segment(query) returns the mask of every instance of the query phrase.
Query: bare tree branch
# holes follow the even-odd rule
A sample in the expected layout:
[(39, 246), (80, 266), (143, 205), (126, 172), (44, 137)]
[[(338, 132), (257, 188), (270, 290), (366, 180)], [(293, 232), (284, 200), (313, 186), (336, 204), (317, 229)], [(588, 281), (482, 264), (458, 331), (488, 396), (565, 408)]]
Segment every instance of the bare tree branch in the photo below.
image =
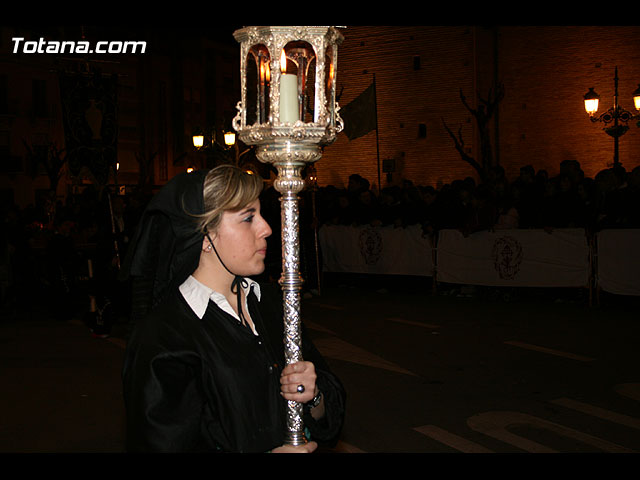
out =
[(479, 175), (484, 176), (482, 165), (478, 163), (475, 159), (466, 153), (464, 149), (464, 141), (462, 137), (462, 126), (459, 127), (457, 137), (453, 132), (448, 126), (442, 118), (442, 122), (444, 127), (454, 142), (454, 146), (461, 156), (462, 159), (468, 163), (477, 171)]
[(487, 97), (483, 98), (477, 93), (477, 98), (479, 106), (475, 109), (470, 106), (461, 88), (459, 93), (462, 104), (473, 117), (475, 121), (480, 142), (480, 146), (479, 159), (477, 160), (467, 154), (464, 150), (464, 141), (463, 141), (460, 127), (457, 138), (444, 122), (443, 123), (450, 136), (454, 141), (454, 145), (456, 149), (460, 154), (463, 160), (470, 164), (478, 173), (483, 180), (488, 172), (493, 166), (496, 161), (493, 154), (489, 128), (489, 124), (504, 96), (504, 89), (501, 83), (496, 88), (495, 92), (490, 87)]

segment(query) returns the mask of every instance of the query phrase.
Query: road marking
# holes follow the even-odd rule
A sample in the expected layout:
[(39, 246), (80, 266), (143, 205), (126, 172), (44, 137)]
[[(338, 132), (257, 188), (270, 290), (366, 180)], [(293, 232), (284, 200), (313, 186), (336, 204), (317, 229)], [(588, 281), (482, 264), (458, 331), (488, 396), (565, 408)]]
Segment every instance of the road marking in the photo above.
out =
[(585, 362), (590, 362), (595, 360), (595, 359), (588, 357), (548, 348), (517, 341), (506, 341), (503, 343), (518, 347), (531, 350), (549, 354)]
[(387, 370), (409, 375), (416, 376), (417, 375), (399, 366), (367, 351), (336, 338), (324, 338), (314, 339), (314, 343), (317, 349), (321, 352), (323, 356), (336, 359)]
[(420, 433), (464, 453), (496, 453), (480, 445), (451, 433), (433, 425), (426, 425), (413, 428)]
[(637, 401), (640, 401), (640, 384), (634, 383), (628, 383), (626, 384), (621, 384), (616, 386), (615, 389), (616, 392), (622, 395), (630, 398)]
[(419, 322), (415, 321), (407, 320), (400, 318), (395, 317), (386, 319), (392, 322), (405, 324), (415, 326), (432, 329), (437, 329), (441, 327), (438, 325), (431, 324)]
[(636, 429), (640, 429), (640, 420), (633, 417), (622, 414), (584, 403), (566, 398), (559, 398), (550, 402), (552, 403), (590, 415), (616, 423)]
[(634, 453), (633, 451), (621, 446), (558, 424), (529, 415), (517, 412), (505, 411), (494, 411), (480, 414), (470, 417), (467, 421), (468, 426), (472, 429), (531, 453), (557, 453), (557, 451), (548, 447), (510, 432), (509, 427), (528, 426), (538, 429), (545, 429), (555, 433), (593, 446), (601, 450), (612, 453)]

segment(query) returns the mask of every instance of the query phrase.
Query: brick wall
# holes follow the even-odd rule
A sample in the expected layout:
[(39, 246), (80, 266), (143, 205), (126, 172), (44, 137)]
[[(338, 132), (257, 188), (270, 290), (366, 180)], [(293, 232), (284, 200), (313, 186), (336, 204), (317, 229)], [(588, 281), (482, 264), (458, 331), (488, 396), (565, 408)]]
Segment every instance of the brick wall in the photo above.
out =
[[(474, 107), (476, 90), (485, 97), (495, 75), (505, 85), (505, 97), (499, 109), (499, 127), (494, 147), (509, 178), (515, 178), (521, 165), (532, 164), (536, 170), (545, 169), (552, 175), (558, 172), (560, 161), (567, 159), (579, 160), (586, 174), (592, 177), (613, 160), (613, 139), (601, 131), (602, 126), (590, 123), (583, 107), (583, 95), (592, 86), (601, 96), (601, 111), (613, 105), (614, 67), (619, 67), (619, 104), (634, 112), (631, 95), (640, 81), (640, 27), (499, 27), (494, 49), (492, 33), (480, 27), (355, 26), (344, 29), (345, 40), (339, 49), (337, 87), (344, 90), (339, 104), (345, 106), (376, 78), (379, 131), (351, 141), (342, 134), (333, 145), (326, 148), (323, 157), (317, 165), (320, 184), (346, 185), (350, 173), (361, 173), (374, 186), (378, 186), (378, 160), (376, 144), (378, 140), (380, 162), (388, 158), (395, 159), (397, 170), (392, 177), (392, 183), (406, 177), (418, 184), (437, 185), (468, 176), (477, 177), (474, 170), (460, 158), (442, 124), (443, 119), (455, 132), (461, 127), (468, 153), (477, 157), (477, 141), (471, 117), (460, 101), (460, 88)], [(628, 170), (640, 164), (640, 132), (633, 121), (630, 130), (620, 141), (620, 160)], [(426, 125), (426, 138), (418, 138), (419, 124)], [(387, 185), (386, 175), (381, 173), (381, 185)], [(413, 63), (419, 58), (419, 69)], [(495, 52), (498, 63), (493, 62)]]
[[(393, 174), (392, 182), (402, 178), (411, 178), (417, 183), (430, 183), (443, 182), (472, 173), (470, 168), (460, 160), (442, 126), (442, 119), (457, 130), (461, 124), (472, 142), (472, 134), (467, 113), (459, 99), (458, 89), (471, 90), (473, 78), (471, 31), (464, 27), (358, 27), (344, 29), (345, 40), (339, 49), (337, 86), (339, 90), (343, 87), (340, 105), (347, 105), (372, 82), (375, 73), (378, 114), (378, 139), (375, 130), (363, 137), (349, 141), (344, 134), (332, 145), (326, 148), (322, 160), (317, 164), (320, 184), (346, 185), (350, 173), (359, 173), (368, 179), (372, 185), (378, 185), (378, 160), (376, 144), (378, 142), (380, 162), (389, 158), (395, 160), (397, 172)], [(426, 138), (419, 138), (419, 124), (426, 125)], [(382, 186), (387, 183), (386, 175), (382, 173)], [(414, 61), (419, 57), (419, 68), (415, 70)]]
[[(590, 122), (583, 106), (583, 96), (591, 86), (601, 95), (599, 114), (611, 107), (614, 99), (614, 72), (617, 65), (619, 80), (618, 90), (620, 106), (636, 113), (631, 96), (640, 81), (640, 27), (616, 27), (596, 26), (591, 27), (512, 27), (500, 29), (499, 74), (505, 84), (506, 96), (500, 112), (500, 145), (501, 161), (508, 173), (517, 174), (516, 168), (521, 164), (530, 163), (537, 169), (544, 168), (551, 174), (557, 173), (560, 162), (567, 159), (579, 161), (586, 175), (592, 177), (613, 162), (614, 140), (602, 131), (603, 125)], [(620, 161), (627, 171), (640, 164), (640, 131), (632, 121), (629, 130), (620, 140)]]

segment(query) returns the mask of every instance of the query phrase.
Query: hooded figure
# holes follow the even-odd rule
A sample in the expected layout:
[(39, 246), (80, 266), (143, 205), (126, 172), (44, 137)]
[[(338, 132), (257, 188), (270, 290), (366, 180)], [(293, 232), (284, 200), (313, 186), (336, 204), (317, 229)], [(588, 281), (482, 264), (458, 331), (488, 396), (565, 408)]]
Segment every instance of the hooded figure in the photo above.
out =
[(144, 211), (129, 247), (119, 275), (119, 280), (124, 281), (131, 278), (133, 287), (132, 302), (132, 321), (133, 325), (155, 307), (166, 292), (182, 283), (198, 266), (203, 233), (198, 230), (198, 215), (204, 214), (203, 184), (208, 171), (201, 170), (190, 173), (181, 173), (174, 177), (153, 197)]
[[(264, 269), (265, 243), (272, 230), (260, 214), (259, 193), (263, 187), (261, 181), (230, 165), (224, 165), (209, 171), (180, 174), (167, 183), (150, 202), (143, 215), (124, 262), (121, 279), (133, 278), (134, 315), (135, 325), (127, 346), (123, 369), (123, 391), (127, 416), (127, 450), (134, 451), (178, 452), (218, 452), (313, 451), (319, 443), (334, 444), (342, 427), (346, 396), (343, 388), (309, 338), (303, 325), (301, 333), (302, 360), (285, 366), (282, 294), (275, 284), (261, 284), (232, 272), (225, 263), (243, 275), (253, 275)], [(301, 446), (284, 445), (287, 401), (303, 403), (303, 421), (311, 441)]]

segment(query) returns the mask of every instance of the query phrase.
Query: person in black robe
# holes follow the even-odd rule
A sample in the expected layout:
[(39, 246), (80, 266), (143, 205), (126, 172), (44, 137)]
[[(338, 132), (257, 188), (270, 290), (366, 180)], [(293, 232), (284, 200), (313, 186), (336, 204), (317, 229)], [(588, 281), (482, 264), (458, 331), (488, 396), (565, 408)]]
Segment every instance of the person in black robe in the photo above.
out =
[[(282, 294), (274, 284), (259, 284), (249, 278), (263, 272), (267, 238), (272, 230), (260, 214), (259, 194), (262, 188), (262, 180), (227, 164), (211, 170), (176, 176), (153, 198), (144, 214), (123, 266), (123, 277), (143, 278), (133, 295), (149, 297), (138, 302), (139, 310), (150, 309), (150, 314), (139, 316), (128, 342), (123, 369), (123, 391), (127, 416), (127, 447), (128, 451), (183, 452), (312, 452), (321, 444), (335, 444), (343, 425), (346, 394), (340, 381), (331, 371), (302, 326), (301, 347), (304, 360), (285, 365)], [(285, 445), (287, 400), (303, 403), (303, 421), (309, 441), (301, 446)]]

